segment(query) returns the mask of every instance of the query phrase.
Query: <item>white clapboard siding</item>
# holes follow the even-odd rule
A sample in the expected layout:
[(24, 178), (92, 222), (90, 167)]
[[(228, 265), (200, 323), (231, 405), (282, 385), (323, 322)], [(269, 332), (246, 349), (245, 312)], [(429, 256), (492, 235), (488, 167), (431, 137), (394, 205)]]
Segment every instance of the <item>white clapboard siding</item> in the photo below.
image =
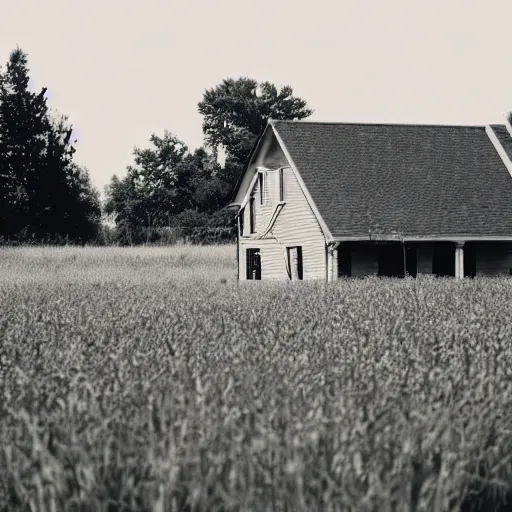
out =
[(249, 188), (253, 180), (258, 168), (275, 169), (282, 167), (288, 166), (289, 164), (272, 130), (267, 130), (261, 142), (261, 147), (255, 156), (244, 175), (234, 202), (240, 204), (245, 200), (250, 193)]
[(265, 230), (269, 222), (275, 207), (272, 195), (272, 192), (275, 187), (274, 184), (276, 172), (267, 171), (265, 173), (263, 197), (265, 203), (261, 204), (261, 199), (259, 187), (259, 180), (257, 181), (255, 194), (256, 202), (256, 233), (260, 233)]
[(250, 231), (250, 208), (249, 201), (244, 208), (243, 212), (244, 220), (244, 225), (243, 229), (244, 231), (243, 235), (247, 235)]
[[(253, 190), (256, 220), (254, 235), (264, 232), (270, 221), (277, 202), (279, 198), (275, 191), (279, 187), (278, 180), (279, 176), (277, 171), (267, 171), (265, 174), (264, 184), (263, 205), (261, 200), (259, 180), (256, 180)], [(244, 236), (250, 235), (250, 201), (247, 201), (244, 210)]]
[(241, 281), (246, 279), (246, 254), (245, 250), (247, 246), (242, 238), (240, 237), (238, 247), (238, 277)]
[(261, 245), (262, 271), (262, 279), (272, 279), (289, 280), (286, 268), (286, 254), (285, 249), (278, 244), (276, 240), (268, 239), (266, 244)]
[(476, 275), (487, 275), (508, 274), (512, 268), (512, 245), (505, 243), (493, 244), (495, 243), (485, 244), (485, 243), (476, 246)]
[(266, 150), (262, 156), (260, 165), (272, 169), (277, 169), (277, 168), (289, 165), (289, 164), (275, 136), (272, 136), (270, 143)]
[[(302, 190), (292, 169), (287, 167), (283, 172), (284, 184), (284, 198), (285, 204), (268, 236), (273, 236), (282, 247), (301, 246), (303, 258), (303, 279), (326, 279), (326, 262), (325, 239), (318, 222)], [(275, 182), (278, 195), (279, 177), (277, 172)]]
[(240, 272), (239, 279), (246, 280), (246, 250), (254, 248), (260, 249), (261, 267), (261, 279), (266, 280), (270, 279), (275, 280), (289, 280), (286, 266), (285, 251), (275, 239), (268, 239), (256, 240), (246, 239), (240, 242)]

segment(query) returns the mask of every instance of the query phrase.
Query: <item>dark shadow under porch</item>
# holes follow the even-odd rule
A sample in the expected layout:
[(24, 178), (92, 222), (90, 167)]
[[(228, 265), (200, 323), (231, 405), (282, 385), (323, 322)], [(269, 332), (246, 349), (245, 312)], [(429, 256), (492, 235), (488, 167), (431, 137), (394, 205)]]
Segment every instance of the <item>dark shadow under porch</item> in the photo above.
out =
[(510, 274), (512, 267), (512, 242), (498, 241), (487, 242), (473, 241), (461, 243), (447, 241), (431, 242), (382, 242), (340, 242), (337, 251), (337, 261), (338, 277), (361, 277), (369, 275), (396, 277), (402, 278), (408, 276), (415, 277), (419, 274), (428, 274), (440, 276), (459, 277), (473, 277), (480, 275)]

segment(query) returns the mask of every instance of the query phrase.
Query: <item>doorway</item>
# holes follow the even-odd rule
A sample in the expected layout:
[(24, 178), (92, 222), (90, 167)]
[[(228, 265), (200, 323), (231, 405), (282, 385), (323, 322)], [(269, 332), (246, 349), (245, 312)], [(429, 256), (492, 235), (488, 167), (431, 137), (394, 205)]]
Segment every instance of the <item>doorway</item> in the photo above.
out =
[(247, 276), (247, 280), (261, 280), (261, 256), (259, 248), (252, 248), (246, 250), (246, 260)]
[(287, 248), (288, 258), (288, 263), (290, 270), (290, 278), (292, 281), (301, 280), (303, 279), (303, 267), (302, 246), (296, 246)]

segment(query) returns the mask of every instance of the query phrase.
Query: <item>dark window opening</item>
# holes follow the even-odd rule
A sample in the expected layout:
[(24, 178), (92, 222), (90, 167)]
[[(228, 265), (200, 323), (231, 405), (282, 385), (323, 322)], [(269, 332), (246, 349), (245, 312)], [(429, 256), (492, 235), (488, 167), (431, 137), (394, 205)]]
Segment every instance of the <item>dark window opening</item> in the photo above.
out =
[(247, 269), (247, 280), (261, 280), (261, 262), (260, 249), (258, 248), (246, 249), (246, 257), (247, 261), (246, 265)]
[(256, 219), (255, 201), (254, 197), (251, 197), (249, 201), (250, 205), (250, 234), (255, 233)]
[(284, 201), (284, 169), (282, 168), (280, 169), (279, 170), (279, 201)]
[(404, 277), (404, 273), (406, 266), (406, 253), (404, 249), (404, 245), (401, 243), (383, 243), (378, 245), (378, 276), (393, 277)]
[(243, 208), (240, 210), (239, 217), (239, 222), (240, 236), (243, 236), (244, 232), (244, 222), (245, 208)]
[(448, 276), (455, 277), (455, 244), (448, 242), (437, 242), (434, 247), (432, 274), (439, 276)]
[(338, 277), (351, 277), (351, 250), (350, 243), (341, 243), (338, 247)]
[(466, 243), (464, 247), (464, 277), (476, 277), (476, 246), (472, 243)]
[(290, 280), (303, 280), (303, 264), (302, 247), (298, 246), (298, 247), (287, 247), (288, 259), (288, 263), (290, 271)]
[(258, 175), (259, 184), (260, 198), (260, 204), (263, 205), (264, 203), (264, 175), (261, 171)]

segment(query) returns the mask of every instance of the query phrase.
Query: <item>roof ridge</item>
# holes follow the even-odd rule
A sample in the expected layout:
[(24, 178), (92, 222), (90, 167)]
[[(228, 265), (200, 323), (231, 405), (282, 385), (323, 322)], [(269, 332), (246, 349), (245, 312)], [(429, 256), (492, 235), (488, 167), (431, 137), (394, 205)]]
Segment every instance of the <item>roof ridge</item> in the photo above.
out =
[[(447, 128), (466, 128), (485, 129), (486, 124), (478, 125), (448, 124), (434, 124), (412, 123), (381, 123), (359, 122), (348, 122), (326, 121), (317, 121), (305, 119), (297, 120), (279, 120), (269, 119), (268, 123), (272, 125), (276, 123), (282, 123), (293, 124), (291, 123), (310, 124), (335, 125), (364, 126), (389, 126), (412, 127), (424, 127)], [(494, 125), (497, 126), (506, 126), (504, 125)]]

